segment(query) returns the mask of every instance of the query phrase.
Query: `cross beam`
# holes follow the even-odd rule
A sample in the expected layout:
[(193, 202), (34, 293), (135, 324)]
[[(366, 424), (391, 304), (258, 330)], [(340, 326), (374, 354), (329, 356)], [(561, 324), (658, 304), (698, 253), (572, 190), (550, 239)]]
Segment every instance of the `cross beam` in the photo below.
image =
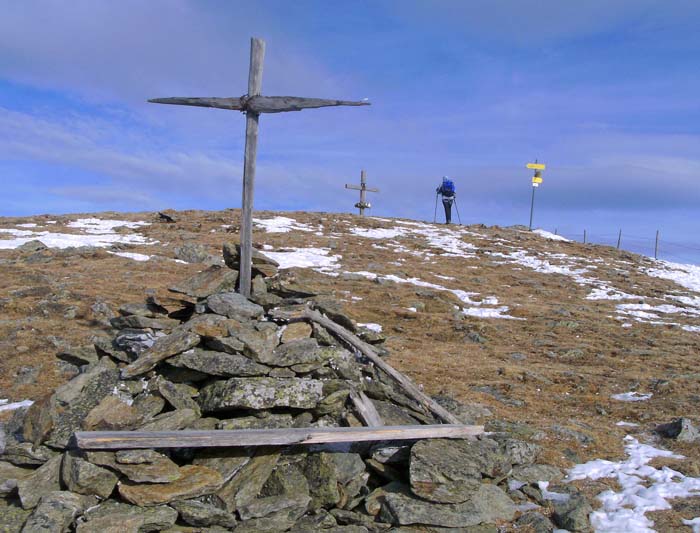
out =
[(276, 113), (315, 108), (341, 106), (358, 106), (371, 105), (366, 101), (352, 101), (284, 96), (262, 96), (261, 91), (265, 44), (264, 40), (252, 37), (251, 44), (248, 89), (247, 94), (240, 97), (179, 97), (150, 99), (149, 102), (153, 103), (205, 107), (240, 111), (246, 113), (246, 137), (244, 161), (242, 200), (242, 214), (240, 236), (241, 254), (239, 272), (239, 292), (249, 298), (251, 289), (252, 249), (252, 217), (259, 117), (261, 113)]
[(366, 192), (379, 192), (379, 189), (375, 188), (368, 188), (366, 185), (366, 174), (365, 170), (361, 170), (361, 182), (359, 186), (351, 184), (346, 184), (345, 189), (360, 190), (360, 201), (354, 205), (359, 209), (360, 216), (364, 216), (364, 209), (372, 207), (366, 200)]

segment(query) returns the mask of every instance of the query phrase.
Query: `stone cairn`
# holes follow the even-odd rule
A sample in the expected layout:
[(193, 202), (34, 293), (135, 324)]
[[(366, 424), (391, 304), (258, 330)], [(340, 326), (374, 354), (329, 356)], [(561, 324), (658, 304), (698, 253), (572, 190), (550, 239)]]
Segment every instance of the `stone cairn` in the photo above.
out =
[[(534, 464), (540, 447), (501, 430), (474, 438), (279, 447), (120, 450), (104, 451), (80, 450), (71, 444), (74, 432), (84, 430), (133, 430), (150, 431), (363, 426), (352, 398), (359, 394), (369, 399), (385, 425), (436, 424), (436, 418), (376, 366), (355, 352), (349, 351), (323, 326), (294, 319), (309, 305), (382, 352), (382, 335), (357, 326), (330, 297), (315, 294), (301, 283), (302, 271), (278, 271), (275, 262), (256, 252), (252, 299), (236, 294), (238, 251), (235, 246), (224, 245), (225, 265), (213, 265), (173, 288), (170, 298), (150, 293), (145, 304), (125, 304), (111, 324), (118, 331), (113, 338), (98, 338), (94, 345), (63, 351), (58, 357), (80, 368), (78, 374), (48, 397), (19, 412), (3, 427), (4, 439), (0, 444), (0, 531), (51, 532), (241, 531), (347, 532), (428, 531), (457, 528), (461, 531), (497, 531), (496, 523), (514, 520), (517, 504), (531, 500), (550, 507), (535, 482), (562, 478), (557, 468)], [(577, 531), (587, 514), (574, 494), (553, 511), (559, 525)], [(552, 531), (553, 525), (545, 513), (529, 511), (515, 522), (536, 531)], [(465, 407), (444, 396), (439, 403), (466, 423), (472, 423)]]

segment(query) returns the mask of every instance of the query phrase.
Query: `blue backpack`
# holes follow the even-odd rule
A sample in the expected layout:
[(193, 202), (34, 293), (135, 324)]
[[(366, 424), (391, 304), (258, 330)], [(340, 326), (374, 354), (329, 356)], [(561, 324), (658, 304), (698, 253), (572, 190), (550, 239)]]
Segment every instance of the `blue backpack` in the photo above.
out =
[(445, 179), (447, 180), (443, 180), (442, 187), (442, 191), (443, 195), (451, 196), (455, 194), (455, 187), (453, 181), (449, 179)]

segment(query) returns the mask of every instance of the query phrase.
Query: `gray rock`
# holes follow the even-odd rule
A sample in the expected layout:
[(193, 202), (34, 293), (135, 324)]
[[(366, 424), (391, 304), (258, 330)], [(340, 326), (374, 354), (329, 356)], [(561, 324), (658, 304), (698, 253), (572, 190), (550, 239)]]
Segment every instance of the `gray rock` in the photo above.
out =
[(198, 451), (193, 460), (193, 464), (205, 466), (219, 472), (225, 482), (230, 481), (251, 459), (249, 449), (206, 449)]
[(60, 453), (45, 446), (34, 446), (29, 442), (18, 443), (11, 440), (6, 446), (0, 458), (1, 459), (17, 466), (38, 466), (44, 464), (51, 458)]
[(681, 442), (696, 442), (700, 437), (700, 433), (688, 418), (679, 418), (669, 423), (660, 425), (654, 430), (663, 437), (676, 439)]
[(174, 409), (191, 409), (200, 415), (198, 404), (194, 401), (190, 395), (183, 390), (184, 385), (177, 385), (159, 376), (156, 378), (157, 388), (158, 392), (163, 396)]
[(576, 494), (565, 500), (554, 500), (554, 512), (552, 516), (555, 523), (561, 528), (574, 532), (581, 532), (590, 530), (589, 516), (593, 510), (591, 506), (581, 494)]
[(17, 250), (23, 253), (34, 253), (39, 251), (46, 250), (48, 247), (43, 243), (39, 240), (31, 240), (17, 247)]
[(155, 417), (148, 422), (140, 426), (140, 431), (158, 431), (179, 430), (188, 427), (200, 417), (199, 413), (191, 409), (180, 409), (173, 411), (164, 413)]
[(305, 512), (308, 504), (311, 500), (310, 496), (304, 495), (294, 497), (284, 496), (273, 496), (258, 498), (238, 508), (238, 513), (242, 520), (249, 520), (253, 518), (260, 518), (268, 516), (279, 511), (293, 507), (303, 507)]
[(183, 500), (176, 501), (171, 504), (178, 512), (181, 519), (188, 524), (199, 527), (219, 526), (227, 528), (236, 528), (236, 519), (234, 515), (226, 510), (207, 503), (195, 500)]
[(172, 501), (195, 498), (205, 495), (212, 494), (222, 486), (223, 480), (222, 476), (216, 471), (200, 465), (187, 465), (180, 468), (180, 477), (174, 482), (158, 484), (136, 484), (129, 482), (120, 482), (118, 486), (120, 496), (130, 503), (145, 507), (164, 504)]
[[(205, 345), (209, 350), (228, 353), (231, 354), (237, 354), (242, 353), (245, 347), (244, 343), (235, 337), (216, 337), (205, 339)], [(219, 316), (218, 314), (213, 316)]]
[(536, 464), (530, 465), (522, 465), (514, 467), (511, 474), (512, 478), (525, 483), (536, 483), (540, 481), (558, 481), (563, 478), (563, 474), (559, 468), (550, 465)]
[(229, 512), (233, 512), (238, 508), (251, 502), (257, 497), (278, 463), (280, 456), (279, 452), (262, 449), (258, 449), (253, 457), (234, 473), (228, 482), (217, 492), (217, 496), (225, 503)]
[(315, 301), (316, 308), (330, 319), (335, 322), (341, 325), (353, 333), (357, 331), (357, 324), (343, 312), (342, 305), (337, 300), (323, 297), (325, 298), (317, 298)]
[[(115, 337), (113, 343), (109, 343), (102, 341), (95, 341), (96, 348), (121, 361), (129, 362), (146, 350), (152, 346), (158, 336), (150, 330), (134, 329), (122, 329)], [(130, 357), (122, 355), (120, 352), (126, 352)]]
[(61, 533), (68, 530), (69, 527), (73, 522), (77, 515), (83, 511), (87, 502), (85, 498), (73, 493), (65, 491), (54, 491), (43, 496), (32, 514), (28, 519), (23, 528), (21, 533)]
[(278, 414), (270, 414), (269, 416), (261, 418), (254, 416), (240, 417), (231, 419), (221, 420), (218, 424), (217, 429), (229, 430), (252, 429), (264, 429), (291, 428), (294, 424), (294, 419), (291, 414), (283, 413)]
[(190, 331), (183, 327), (175, 330), (170, 334), (159, 338), (154, 342), (152, 346), (139, 355), (138, 359), (121, 370), (121, 375), (123, 379), (131, 378), (147, 372), (156, 366), (159, 362), (195, 347), (200, 341), (200, 336)]
[(201, 390), (198, 400), (203, 412), (208, 413), (232, 409), (267, 409), (275, 407), (285, 407), (307, 409), (314, 408), (323, 397), (323, 383), (317, 380), (294, 378), (285, 379), (269, 378), (233, 378), (225, 381), (216, 381), (206, 386)]
[(75, 365), (79, 367), (84, 365), (98, 363), (98, 355), (93, 345), (86, 345), (88, 346), (72, 347), (58, 352), (57, 357), (62, 360)]
[(83, 517), (84, 522), (80, 523), (77, 529), (77, 533), (132, 533), (164, 530), (174, 525), (178, 517), (178, 511), (166, 505), (162, 505), (150, 507), (140, 507), (112, 500), (108, 500), (103, 503), (87, 510)]
[(508, 438), (500, 438), (496, 436), (493, 438), (500, 443), (503, 450), (513, 465), (523, 465), (535, 463), (542, 447), (536, 444), (516, 439)]
[(139, 483), (167, 483), (178, 480), (181, 475), (179, 468), (171, 459), (164, 455), (153, 450), (126, 450), (116, 452), (112, 467), (124, 475), (131, 481)]
[[(254, 273), (261, 274), (266, 277), (274, 276), (278, 270), (279, 264), (259, 251), (254, 248), (252, 250), (252, 264)], [(225, 263), (228, 267), (234, 270), (238, 270), (240, 262), (240, 244), (225, 243), (222, 250)]]
[(190, 263), (201, 263), (209, 261), (214, 257), (208, 252), (206, 247), (200, 244), (192, 243), (187, 243), (179, 247), (175, 248), (175, 258)]
[(279, 346), (269, 355), (269, 359), (262, 362), (276, 366), (283, 367), (288, 367), (301, 364), (316, 363), (322, 360), (321, 349), (314, 338), (306, 338), (291, 341)]
[(484, 523), (493, 523), (504, 520), (511, 520), (516, 512), (515, 505), (501, 489), (495, 485), (483, 484), (467, 501), (457, 504), (444, 504), (438, 505), (418, 499), (400, 492), (386, 492), (380, 513), (380, 519), (385, 522), (400, 525), (418, 524), (456, 528), (473, 526)]
[(131, 315), (127, 316), (121, 316), (110, 319), (110, 324), (116, 329), (122, 329), (129, 328), (136, 329), (169, 330), (174, 328), (181, 324), (179, 320), (172, 319), (165, 317), (153, 318), (137, 315)]
[(548, 518), (539, 512), (527, 512), (519, 517), (515, 522), (515, 525), (519, 528), (525, 529), (534, 533), (552, 533), (554, 529), (554, 526)]
[(58, 388), (48, 401), (48, 405), (38, 402), (31, 407), (25, 422), (25, 438), (37, 444), (46, 441), (50, 446), (58, 448), (65, 448), (73, 432), (80, 429), (82, 421), (93, 408), (106, 396), (111, 393), (118, 380), (118, 371), (112, 361), (103, 357), (97, 364), (89, 366), (86, 371)]
[(5, 533), (20, 533), (24, 524), (29, 516), (31, 515), (32, 511), (23, 509), (14, 501), (0, 498), (0, 529)]
[(335, 531), (337, 528), (337, 523), (334, 517), (324, 509), (322, 509), (313, 514), (304, 516), (297, 521), (289, 532), (292, 533), (307, 533), (326, 530), (330, 530)]
[(247, 532), (272, 531), (274, 532), (284, 531), (290, 528), (303, 516), (307, 509), (310, 498), (307, 496), (299, 496), (295, 498), (273, 497), (261, 499), (257, 502), (253, 502), (243, 507), (245, 516), (256, 514), (268, 513), (258, 518), (253, 518), (242, 523), (237, 527), (236, 532)]
[(260, 493), (261, 496), (278, 496), (309, 495), (309, 487), (308, 482), (303, 472), (302, 464), (298, 463), (285, 464), (278, 465), (267, 480)]
[(219, 265), (212, 265), (206, 269), (183, 281), (169, 288), (172, 292), (182, 293), (195, 298), (206, 298), (213, 294), (235, 290), (238, 277), (238, 272)]
[(231, 377), (262, 376), (266, 375), (270, 372), (270, 367), (257, 363), (246, 356), (235, 353), (227, 353), (218, 351), (204, 350), (198, 348), (181, 354), (168, 360), (169, 364), (179, 367), (184, 367), (215, 376)]
[(0, 462), (0, 497), (8, 496), (17, 489), (18, 481), (27, 478), (33, 473), (32, 469), (19, 467), (7, 462)]
[(70, 453), (65, 453), (63, 459), (61, 476), (64, 483), (70, 491), (86, 495), (96, 495), (103, 499), (108, 498), (112, 492), (119, 478), (113, 472), (95, 465), (85, 460)]
[(207, 298), (206, 302), (209, 309), (214, 313), (243, 321), (254, 319), (258, 319), (264, 314), (264, 308), (252, 302), (242, 295), (234, 292), (227, 292), (212, 295)]
[(28, 509), (36, 507), (41, 497), (56, 491), (60, 491), (60, 475), (62, 459), (62, 455), (56, 455), (41, 466), (34, 473), (28, 477), (18, 481), (17, 485), (20, 500), (23, 508)]
[(410, 465), (410, 473), (411, 489), (416, 495), (428, 500), (441, 503), (461, 503), (471, 498), (474, 493), (480, 489), (482, 477), (500, 479), (509, 473), (511, 464), (496, 442), (490, 439), (482, 439), (473, 441), (461, 440), (429, 439), (417, 442), (411, 450)]

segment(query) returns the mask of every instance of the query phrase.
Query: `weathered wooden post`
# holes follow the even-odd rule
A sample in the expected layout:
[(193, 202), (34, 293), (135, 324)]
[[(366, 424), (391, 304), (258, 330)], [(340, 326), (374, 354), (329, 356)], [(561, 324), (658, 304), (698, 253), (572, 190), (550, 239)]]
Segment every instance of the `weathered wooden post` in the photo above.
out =
[(364, 212), (365, 208), (371, 208), (371, 204), (366, 201), (366, 192), (379, 192), (379, 189), (375, 188), (366, 188), (366, 175), (365, 170), (361, 170), (361, 181), (360, 186), (350, 184), (346, 184), (345, 189), (360, 190), (360, 201), (354, 205), (359, 209), (360, 216), (364, 216)]
[(242, 197), (242, 215), (240, 235), (241, 253), (239, 271), (239, 292), (247, 297), (250, 296), (252, 260), (252, 219), (259, 116), (262, 113), (275, 113), (332, 106), (358, 106), (369, 105), (368, 101), (350, 101), (284, 96), (261, 96), (265, 42), (258, 38), (251, 38), (251, 47), (248, 86), (248, 93), (240, 97), (178, 97), (150, 99), (150, 103), (197, 106), (240, 111), (246, 113), (246, 137)]
[(658, 254), (659, 234), (659, 230), (656, 230), (655, 246), (654, 253), (654, 258), (657, 259), (658, 259)]
[(617, 246), (616, 246), (618, 250), (620, 249), (621, 241), (621, 234), (622, 232), (621, 227), (619, 230), (617, 242)]

